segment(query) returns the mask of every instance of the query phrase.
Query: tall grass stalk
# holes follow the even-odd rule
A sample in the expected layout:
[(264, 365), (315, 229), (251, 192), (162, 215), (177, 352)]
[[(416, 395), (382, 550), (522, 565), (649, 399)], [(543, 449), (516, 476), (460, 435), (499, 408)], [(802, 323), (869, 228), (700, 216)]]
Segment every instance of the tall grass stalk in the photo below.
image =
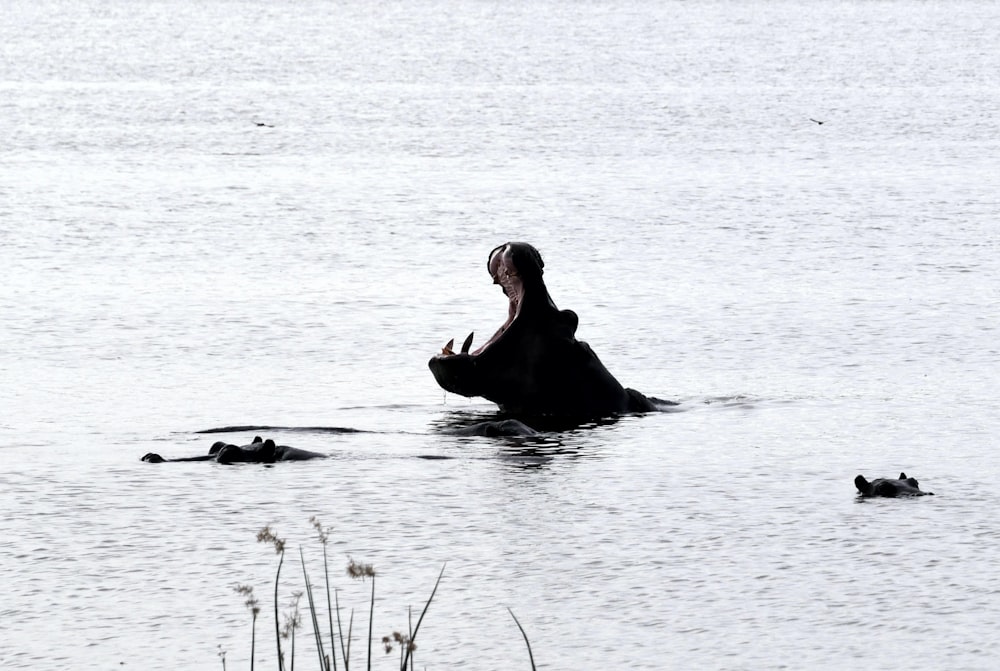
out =
[[(332, 605), (327, 552), (327, 533), (313, 516), (310, 520), (318, 531), (323, 547), (325, 587), (327, 592), (328, 620), (331, 655), (326, 655), (313, 588), (305, 563), (303, 548), (299, 549), (300, 559), (316, 645), (320, 671), (331, 671), (331, 656), (333, 671), (337, 671), (337, 644), (338, 638), (344, 671), (349, 671), (353, 631), (354, 609), (350, 611), (347, 635), (344, 636), (338, 590), (333, 589)], [(257, 535), (257, 541), (272, 544), (279, 557), (274, 586), (274, 608), (278, 671), (285, 671), (286, 663), (281, 637), (291, 636), (288, 665), (289, 671), (294, 671), (295, 653), (295, 629), (302, 623), (298, 604), (303, 592), (296, 592), (292, 615), (287, 621), (284, 633), (280, 628), (278, 599), (281, 573), (284, 559), (285, 541), (277, 537), (267, 525)], [(446, 562), (441, 569), (430, 594), (415, 624), (411, 607), (407, 608), (408, 636), (396, 631), (382, 639), (386, 653), (391, 652), (395, 643), (400, 645), (400, 671), (414, 671), (415, 641), (423, 621), (435, 596), (447, 566)], [(374, 628), (375, 580), (376, 574), (372, 565), (359, 563), (350, 558), (347, 574), (354, 579), (372, 579), (369, 607), (369, 622), (367, 652), (367, 671), (372, 669), (372, 643)], [(245, 604), (252, 612), (251, 652), (250, 669), (255, 670), (256, 621), (260, 608), (250, 586), (238, 585), (235, 591), (247, 597)], [(532, 671), (537, 671), (530, 642), (524, 629), (512, 610), (507, 609), (523, 637), (528, 653)], [(336, 633), (333, 626), (333, 613), (336, 609)], [(226, 666), (224, 653), (220, 653), (224, 671)]]
[(274, 610), (276, 637), (276, 642), (279, 671), (284, 671), (283, 654), (281, 647), (278, 613), (278, 600), (280, 573), (283, 562), (284, 554), (283, 548), (280, 554), (278, 567), (276, 573), (275, 581), (274, 604)]
[(354, 610), (352, 607), (349, 619), (348, 635), (347, 640), (346, 649), (346, 653), (344, 659), (345, 667), (345, 671), (348, 671), (348, 667), (350, 656), (350, 652), (352, 640), (353, 622)]
[(373, 626), (374, 611), (375, 589), (375, 578), (372, 574), (372, 587), (370, 605), (368, 643), (367, 650), (368, 654), (367, 667), (367, 671), (371, 671), (372, 648)]
[(508, 610), (514, 620), (524, 639), (528, 652), (531, 665), (532, 671), (536, 671), (536, 668), (531, 649), (530, 642), (523, 628), (511, 609), (508, 606)]
[[(342, 629), (342, 622), (340, 614), (339, 599), (339, 591), (334, 589), (334, 599), (337, 615), (337, 624), (340, 641), (341, 653), (344, 664), (344, 670), (349, 671), (349, 647), (350, 627), (349, 630), (347, 645), (347, 649), (345, 649), (345, 641)], [(352, 619), (353, 617), (353, 610), (352, 612)]]
[(278, 603), (279, 587), (280, 573), (283, 561), (284, 554), (282, 550), (280, 554), (278, 567), (276, 573), (274, 595), (274, 614), (278, 667), (279, 671), (284, 671), (284, 658), (281, 645), (280, 638)]
[(319, 660), (319, 668), (323, 671), (329, 671), (328, 666), (325, 662), (326, 657), (316, 611), (312, 588), (305, 566), (303, 553), (300, 546), (300, 559), (302, 567), (306, 593), (308, 601)]
[[(333, 671), (337, 671), (336, 640), (333, 627), (333, 610), (331, 602), (327, 550), (330, 528), (324, 528), (319, 520), (316, 516), (312, 516), (309, 521), (316, 530), (319, 540), (323, 547), (323, 557), (325, 584), (328, 610), (328, 620), (332, 662)], [(330, 671), (330, 660), (328, 656), (325, 667), (325, 671)], [(338, 630), (340, 621), (338, 607)]]
[[(327, 601), (328, 608), (329, 630), (331, 649), (331, 656), (333, 659), (333, 671), (337, 671), (336, 656), (336, 639), (334, 638), (333, 621), (333, 614), (330, 599), (330, 592), (329, 573), (328, 569), (326, 544), (324, 540), (323, 548), (324, 570)], [(339, 608), (338, 606), (338, 630), (339, 628)]]
[[(250, 671), (254, 671), (255, 651), (255, 635), (256, 613), (253, 618), (252, 629), (251, 650)], [(223, 659), (223, 665), (225, 670), (225, 663)]]
[(409, 644), (406, 645), (407, 650), (400, 668), (402, 671), (406, 671), (408, 660), (411, 658), (412, 652), (415, 647), (415, 639), (423, 619), (435, 595), (441, 580), (447, 564), (445, 563), (442, 567), (431, 593), (411, 634)]
[[(252, 586), (246, 585), (237, 585), (234, 589), (237, 593), (246, 597), (244, 604), (252, 613), (252, 627), (251, 650), (250, 670), (253, 671), (254, 667), (255, 647), (255, 637), (256, 621), (260, 611), (259, 602), (253, 594), (253, 590)], [(223, 669), (225, 670), (225, 652), (221, 650), (220, 655), (222, 657)]]
[[(408, 606), (407, 610), (408, 612), (408, 634), (410, 642), (412, 643), (414, 634), (413, 630), (412, 611), (412, 607)], [(413, 646), (411, 645), (407, 647), (411, 648), (410, 663), (410, 671), (412, 671), (414, 666), (414, 655), (412, 654), (412, 650)], [(404, 668), (401, 663), (401, 669), (405, 670), (405, 666)]]
[(290, 646), (289, 667), (290, 671), (294, 671), (295, 655), (296, 631), (301, 625), (301, 616), (299, 606), (300, 601), (303, 591), (292, 592), (292, 600), (290, 604), (291, 609), (290, 613), (285, 613), (285, 623), (281, 635), (284, 638), (290, 638)]
[(368, 660), (368, 671), (371, 671), (371, 653), (372, 631), (374, 609), (375, 589), (375, 581), (376, 573), (374, 567), (370, 564), (365, 564), (358, 562), (351, 558), (347, 567), (347, 575), (353, 579), (359, 579), (363, 580), (370, 577), (372, 580), (372, 590), (370, 603), (369, 624), (369, 631), (367, 648)]
[(277, 554), (279, 554), (279, 561), (275, 579), (274, 602), (274, 610), (275, 626), (278, 666), (279, 671), (284, 671), (284, 663), (280, 640), (280, 626), (278, 608), (279, 583), (281, 568), (283, 563), (285, 542), (277, 537), (269, 526), (265, 526), (257, 535), (258, 542), (262, 542), (273, 545)]

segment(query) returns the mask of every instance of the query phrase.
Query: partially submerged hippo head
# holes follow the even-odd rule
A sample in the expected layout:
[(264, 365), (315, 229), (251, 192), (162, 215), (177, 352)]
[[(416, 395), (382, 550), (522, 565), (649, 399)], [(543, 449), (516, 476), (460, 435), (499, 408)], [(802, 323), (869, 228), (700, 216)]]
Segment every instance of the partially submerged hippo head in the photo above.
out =
[(217, 462), (221, 464), (244, 463), (274, 463), (277, 458), (276, 451), (277, 447), (275, 441), (269, 438), (263, 441), (258, 435), (249, 446), (238, 446), (221, 442), (215, 443), (210, 450), (210, 454), (215, 454)]
[(142, 457), (142, 461), (152, 463), (160, 463), (168, 461), (215, 461), (221, 464), (248, 463), (257, 463), (270, 464), (280, 461), (297, 461), (325, 457), (326, 455), (298, 448), (281, 445), (277, 445), (273, 439), (263, 439), (259, 436), (255, 436), (252, 442), (246, 445), (240, 446), (220, 441), (215, 442), (211, 447), (207, 455), (166, 459), (155, 453), (148, 453)]
[(905, 473), (900, 473), (899, 479), (877, 478), (870, 482), (862, 475), (858, 475), (855, 479), (855, 484), (862, 497), (889, 497), (933, 495), (933, 492), (925, 492), (920, 490), (918, 481), (914, 478), (908, 478)]
[(544, 263), (539, 252), (528, 243), (510, 242), (494, 248), (488, 256), (488, 272), (509, 300), (507, 320), (486, 343), (470, 352), (473, 334), (469, 334), (458, 353), (453, 351), (454, 339), (439, 354), (430, 359), (429, 366), (439, 385), (447, 391), (469, 397), (481, 396), (498, 404), (503, 411), (523, 415), (556, 415), (585, 418), (598, 417), (625, 412), (654, 410), (656, 405), (637, 391), (623, 388), (607, 370), (587, 344), (575, 339), (579, 319), (574, 311), (557, 309), (542, 279)]

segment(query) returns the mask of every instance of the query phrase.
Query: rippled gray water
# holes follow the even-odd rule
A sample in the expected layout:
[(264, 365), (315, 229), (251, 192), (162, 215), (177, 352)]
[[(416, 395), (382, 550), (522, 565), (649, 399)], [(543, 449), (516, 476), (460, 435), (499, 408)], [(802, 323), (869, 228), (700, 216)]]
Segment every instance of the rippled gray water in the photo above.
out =
[[(257, 664), (274, 668), (272, 582), (278, 558), (253, 537), (267, 523), (288, 541), (280, 603), (302, 586), (299, 546), (315, 580), (323, 561), (308, 518), (331, 525), (330, 558), (343, 605), (357, 609), (353, 659), (363, 664), (369, 584), (351, 582), (343, 572), (348, 556), (376, 565), (375, 637), (406, 627), (406, 606), (422, 606), (443, 563), (446, 573), (418, 637), (419, 668), (529, 669), (510, 606), (527, 630), (540, 669), (822, 668), (907, 663), (928, 668), (987, 669), (999, 658), (1000, 588), (997, 379), (1000, 7), (980, 2), (346, 3), (176, 2), (7, 2), (0, 26), (0, 310), (0, 571), (0, 668), (208, 669), (249, 667), (250, 618), (233, 586), (252, 584), (264, 607), (258, 626)], [(625, 385), (681, 402), (680, 412), (634, 417), (532, 440), (449, 437), (442, 429), (492, 411), (491, 404), (444, 395), (425, 363), (449, 339), (475, 330), (481, 343), (503, 321), (507, 304), (484, 269), (488, 250), (509, 238), (530, 241), (543, 252), (551, 295), (581, 316), (579, 333)], [(269, 467), (141, 463), (145, 451), (180, 457), (204, 452), (215, 438), (193, 431), (234, 424), (353, 427), (364, 433), (270, 431), (281, 442), (328, 453), (331, 460)], [(858, 502), (852, 478), (894, 476), (903, 469), (936, 497)], [(296, 639), (299, 668), (316, 667), (308, 623)], [(396, 657), (377, 654), (375, 668), (390, 669)]]

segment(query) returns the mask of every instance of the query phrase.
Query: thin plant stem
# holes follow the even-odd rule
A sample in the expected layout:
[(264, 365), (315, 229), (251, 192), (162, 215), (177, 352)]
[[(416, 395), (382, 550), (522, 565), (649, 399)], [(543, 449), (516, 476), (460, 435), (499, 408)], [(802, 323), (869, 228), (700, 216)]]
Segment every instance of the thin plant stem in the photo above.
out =
[(368, 645), (368, 653), (367, 670), (371, 671), (372, 645), (373, 624), (375, 592), (375, 578), (373, 574), (372, 578), (372, 588), (370, 604), (369, 626)]
[(523, 628), (511, 609), (508, 606), (508, 610), (514, 620), (522, 635), (526, 644), (528, 652), (531, 665), (532, 671), (535, 671), (536, 669), (531, 649), (530, 643), (526, 634)]
[[(329, 632), (330, 636), (331, 651), (333, 660), (333, 671), (337, 671), (336, 654), (336, 640), (334, 636), (333, 621), (333, 613), (331, 605), (330, 593), (329, 574), (328, 569), (326, 544), (324, 542), (323, 549), (324, 566), (326, 593), (328, 605)], [(327, 671), (329, 671), (329, 663), (327, 663)], [(338, 614), (338, 626), (339, 624), (339, 612)]]
[(325, 653), (319, 627), (313, 595), (312, 587), (307, 574), (301, 546), (300, 547), (300, 559), (302, 566), (306, 591), (317, 648), (317, 652), (319, 657), (320, 670), (323, 671), (325, 667), (324, 664)]
[[(412, 611), (412, 607), (408, 607), (408, 627), (409, 643), (408, 648), (412, 648), (413, 644), (413, 632)], [(410, 671), (413, 671), (414, 663), (414, 656), (411, 652), (410, 659)]]
[[(254, 671), (255, 653), (255, 636), (256, 622), (257, 616), (254, 612), (252, 620), (252, 627), (251, 650), (250, 671)], [(225, 671), (225, 661), (223, 660), (224, 671)]]
[(275, 627), (278, 662), (278, 667), (279, 671), (284, 671), (283, 655), (280, 640), (280, 632), (278, 608), (278, 594), (280, 573), (284, 556), (283, 549), (279, 554), (279, 562), (276, 574), (275, 583), (274, 606)]
[(354, 609), (351, 609), (349, 620), (348, 636), (347, 641), (346, 653), (345, 660), (345, 671), (348, 671), (347, 667), (350, 656), (350, 651), (352, 639)]
[[(255, 662), (256, 623), (260, 610), (258, 601), (253, 594), (253, 588), (248, 585), (237, 585), (234, 589), (235, 592), (245, 597), (244, 605), (250, 610), (252, 618), (251, 633), (251, 652), (250, 669), (253, 671)], [(221, 650), (221, 644), (219, 654), (222, 659), (223, 667), (223, 671), (226, 670), (225, 651)]]
[(339, 599), (339, 590), (334, 589), (334, 597), (337, 615), (337, 624), (340, 641), (341, 653), (344, 663), (345, 671), (349, 671), (348, 653), (345, 650), (345, 643), (342, 630), (342, 622), (340, 614)]
[(405, 671), (408, 661), (411, 656), (411, 650), (423, 619), (428, 609), (430, 604), (434, 597), (445, 569), (447, 563), (444, 563), (430, 595), (412, 632), (411, 637), (410, 645), (407, 646), (407, 651), (401, 666), (401, 671)]

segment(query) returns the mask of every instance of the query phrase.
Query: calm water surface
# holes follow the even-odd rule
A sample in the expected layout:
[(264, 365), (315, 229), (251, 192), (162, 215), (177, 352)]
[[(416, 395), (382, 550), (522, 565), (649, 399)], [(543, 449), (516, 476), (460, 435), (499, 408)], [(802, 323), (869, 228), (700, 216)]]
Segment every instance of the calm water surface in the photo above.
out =
[[(997, 379), (1000, 7), (978, 2), (349, 3), (169, 2), (8, 2), (0, 29), (0, 310), (0, 570), (0, 668), (215, 669), (249, 667), (251, 620), (233, 586), (251, 584), (262, 602), (256, 661), (274, 666), (272, 591), (278, 556), (254, 537), (268, 523), (288, 542), (279, 606), (303, 585), (299, 548), (317, 581), (323, 557), (309, 518), (331, 527), (329, 557), (345, 615), (355, 608), (354, 665), (363, 664), (370, 583), (352, 582), (343, 571), (350, 556), (377, 568), (375, 638), (406, 628), (408, 606), (422, 607), (443, 564), (446, 573), (419, 635), (418, 668), (530, 669), (509, 606), (528, 631), (539, 669), (798, 669), (910, 663), (928, 668), (990, 669), (1000, 657), (1000, 553)], [(454, 437), (444, 430), (493, 412), (489, 403), (444, 395), (425, 363), (449, 338), (487, 338), (504, 319), (507, 304), (484, 270), (488, 250), (509, 239), (529, 240), (543, 252), (552, 297), (581, 316), (579, 333), (625, 385), (681, 402), (680, 412), (631, 417), (530, 440)], [(141, 463), (141, 454), (194, 455), (216, 440), (196, 430), (238, 424), (351, 427), (364, 432), (269, 431), (280, 442), (327, 453), (329, 460), (268, 467)], [(894, 476), (903, 469), (936, 497), (858, 502), (853, 476)], [(300, 668), (317, 664), (308, 621), (296, 642)], [(389, 670), (396, 658), (378, 653), (374, 667)], [(222, 436), (243, 443), (252, 431)]]

